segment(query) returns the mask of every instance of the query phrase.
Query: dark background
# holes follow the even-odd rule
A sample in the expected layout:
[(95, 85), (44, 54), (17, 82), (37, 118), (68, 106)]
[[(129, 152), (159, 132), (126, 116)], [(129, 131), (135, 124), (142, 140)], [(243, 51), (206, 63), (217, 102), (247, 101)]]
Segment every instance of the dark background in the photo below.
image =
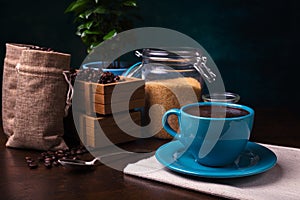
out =
[[(289, 109), (300, 110), (295, 104), (299, 102), (299, 85), (298, 80), (300, 31), (299, 30), (299, 1), (295, 0), (249, 0), (245, 1), (239, 0), (200, 0), (196, 1), (190, 0), (181, 1), (177, 0), (156, 0), (146, 1), (138, 0), (139, 7), (136, 11), (142, 20), (135, 20), (135, 27), (153, 26), (174, 29), (187, 35), (199, 42), (210, 54), (221, 72), (227, 90), (241, 94), (241, 102), (256, 107), (285, 107)], [(75, 68), (79, 66), (87, 54), (85, 46), (81, 42), (80, 38), (75, 35), (76, 26), (73, 22), (73, 15), (63, 13), (72, 0), (61, 0), (41, 1), (33, 0), (21, 1), (1, 0), (0, 5), (0, 58), (1, 74), (5, 52), (5, 43), (9, 42), (31, 44), (49, 47), (62, 52), (71, 54), (72, 58), (71, 65)]]

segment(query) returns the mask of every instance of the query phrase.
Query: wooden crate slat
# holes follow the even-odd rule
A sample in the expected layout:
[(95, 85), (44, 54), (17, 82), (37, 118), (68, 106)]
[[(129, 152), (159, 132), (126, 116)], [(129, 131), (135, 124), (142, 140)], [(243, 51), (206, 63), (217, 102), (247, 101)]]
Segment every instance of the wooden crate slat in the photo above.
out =
[[(135, 78), (131, 78), (123, 77), (123, 81), (115, 83), (107, 84), (100, 84), (82, 81), (78, 81), (76, 90), (74, 94), (77, 98), (82, 99), (82, 104), (78, 105), (78, 110), (82, 111), (89, 115), (93, 113), (97, 113), (105, 115), (112, 114), (111, 105), (115, 106), (119, 109), (115, 112), (120, 112), (137, 108), (143, 107), (145, 104), (145, 84), (144, 80)], [(116, 95), (116, 99), (112, 103), (111, 101), (112, 93), (116, 85), (117, 85), (119, 91)], [(128, 92), (133, 92), (129, 101), (129, 104), (127, 97)]]
[[(104, 104), (111, 104), (111, 100), (112, 94), (102, 95), (104, 94), (95, 93), (94, 96), (94, 101), (95, 103)], [(144, 98), (145, 91), (144, 87), (140, 87), (131, 95), (130, 99), (133, 100)], [(123, 91), (117, 94), (117, 96), (118, 98), (113, 102), (121, 102), (127, 100), (128, 100), (127, 97), (128, 92), (127, 91)]]
[(119, 89), (123, 91), (131, 91), (131, 88), (136, 86), (137, 85), (144, 85), (144, 83), (145, 81), (141, 79), (135, 78), (122, 77), (123, 81), (117, 82), (117, 84), (115, 83), (106, 84), (90, 83), (91, 89), (94, 93), (105, 94), (111, 94), (113, 91), (115, 86), (118, 85)]
[[(123, 132), (116, 124), (113, 118), (113, 116), (93, 117), (82, 114), (80, 117), (81, 122), (79, 123), (83, 126), (80, 130), (80, 135), (84, 140), (85, 144), (91, 147), (104, 147), (112, 144), (117, 144), (132, 141), (137, 139)], [(139, 111), (129, 112), (131, 118), (137, 125), (141, 125), (141, 114)], [(120, 126), (126, 124), (129, 119), (124, 116), (130, 117), (125, 113), (117, 113), (121, 119)], [(100, 123), (101, 128), (106, 136), (111, 142), (107, 142), (101, 133), (99, 128), (96, 127), (97, 123)]]
[[(99, 123), (101, 127), (113, 126), (117, 124), (116, 123), (113, 117), (113, 116), (97, 117), (93, 117), (86, 115), (84, 115), (85, 121), (85, 126), (93, 128), (99, 127), (98, 126)], [(122, 119), (120, 123), (126, 123), (128, 120), (131, 120), (138, 124), (140, 123), (141, 117), (140, 112), (130, 112), (128, 116), (127, 113), (123, 112), (120, 113), (115, 113), (114, 116)], [(129, 118), (130, 116), (130, 119)]]
[(106, 115), (108, 114), (112, 114), (112, 110), (111, 106), (115, 106), (115, 112), (120, 112), (128, 110), (131, 110), (135, 108), (139, 108), (144, 107), (145, 103), (145, 99), (137, 99), (129, 102), (129, 104), (128, 106), (128, 102), (121, 102), (117, 103), (107, 106), (108, 105), (99, 104), (95, 103), (94, 105), (94, 109), (93, 111), (97, 113)]

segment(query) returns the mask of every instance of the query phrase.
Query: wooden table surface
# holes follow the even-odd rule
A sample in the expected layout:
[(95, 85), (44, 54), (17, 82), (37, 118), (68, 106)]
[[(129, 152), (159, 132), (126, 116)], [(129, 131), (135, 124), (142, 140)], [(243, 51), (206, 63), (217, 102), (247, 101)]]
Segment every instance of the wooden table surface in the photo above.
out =
[[(69, 171), (61, 166), (48, 169), (41, 165), (36, 169), (29, 169), (25, 161), (25, 156), (38, 157), (41, 152), (30, 150), (13, 149), (5, 147), (6, 138), (1, 127), (0, 140), (0, 199), (7, 200), (14, 199), (18, 200), (35, 199), (61, 199), (65, 200), (70, 199), (74, 200), (97, 199), (219, 199), (221, 198), (180, 188), (157, 182), (146, 180), (131, 176), (125, 175), (120, 171), (111, 168), (104, 165), (99, 165), (94, 171), (82, 172)], [(300, 117), (296, 110), (291, 109), (267, 108), (254, 108), (256, 112), (253, 132), (251, 137), (251, 141), (294, 147), (300, 148)], [(169, 141), (151, 138), (149, 139), (142, 139), (122, 145), (124, 149), (135, 149), (142, 148), (154, 151), (160, 146)], [(85, 159), (91, 159), (90, 155), (86, 155)]]

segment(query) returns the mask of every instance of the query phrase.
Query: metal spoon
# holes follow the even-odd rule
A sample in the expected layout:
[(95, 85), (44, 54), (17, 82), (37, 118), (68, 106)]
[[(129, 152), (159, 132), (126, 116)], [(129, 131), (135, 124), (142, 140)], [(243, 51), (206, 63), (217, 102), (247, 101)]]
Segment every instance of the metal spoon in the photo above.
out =
[(120, 152), (112, 153), (104, 155), (97, 157), (90, 161), (77, 160), (69, 159), (59, 159), (58, 162), (63, 166), (70, 169), (79, 170), (90, 170), (95, 169), (95, 168), (98, 164), (97, 165), (97, 161), (101, 161), (101, 159), (107, 157), (117, 155), (125, 154), (142, 153), (147, 153), (152, 152), (147, 150), (148, 151), (132, 152)]
[(91, 161), (76, 160), (70, 159), (59, 159), (58, 162), (63, 166), (67, 168), (78, 170), (89, 170), (94, 169), (96, 165), (96, 161), (100, 160), (98, 159), (100, 158), (95, 158)]

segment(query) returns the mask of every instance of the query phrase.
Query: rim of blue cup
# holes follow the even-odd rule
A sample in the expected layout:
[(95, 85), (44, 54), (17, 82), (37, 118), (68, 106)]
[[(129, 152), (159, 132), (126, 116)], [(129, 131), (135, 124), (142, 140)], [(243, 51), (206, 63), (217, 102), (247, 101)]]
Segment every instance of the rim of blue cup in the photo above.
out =
[[(238, 104), (234, 103), (214, 102), (197, 102), (199, 103), (195, 103), (189, 104), (184, 106), (180, 109), (184, 114), (194, 118), (208, 120), (234, 120), (247, 118), (254, 115), (254, 110), (251, 108), (245, 105)], [(237, 108), (248, 111), (248, 114), (246, 115), (235, 117), (230, 117), (226, 118), (226, 117), (221, 118), (205, 117), (201, 116), (197, 116), (190, 114), (184, 111), (188, 108), (196, 106), (204, 106), (206, 105), (210, 105), (221, 106)]]

